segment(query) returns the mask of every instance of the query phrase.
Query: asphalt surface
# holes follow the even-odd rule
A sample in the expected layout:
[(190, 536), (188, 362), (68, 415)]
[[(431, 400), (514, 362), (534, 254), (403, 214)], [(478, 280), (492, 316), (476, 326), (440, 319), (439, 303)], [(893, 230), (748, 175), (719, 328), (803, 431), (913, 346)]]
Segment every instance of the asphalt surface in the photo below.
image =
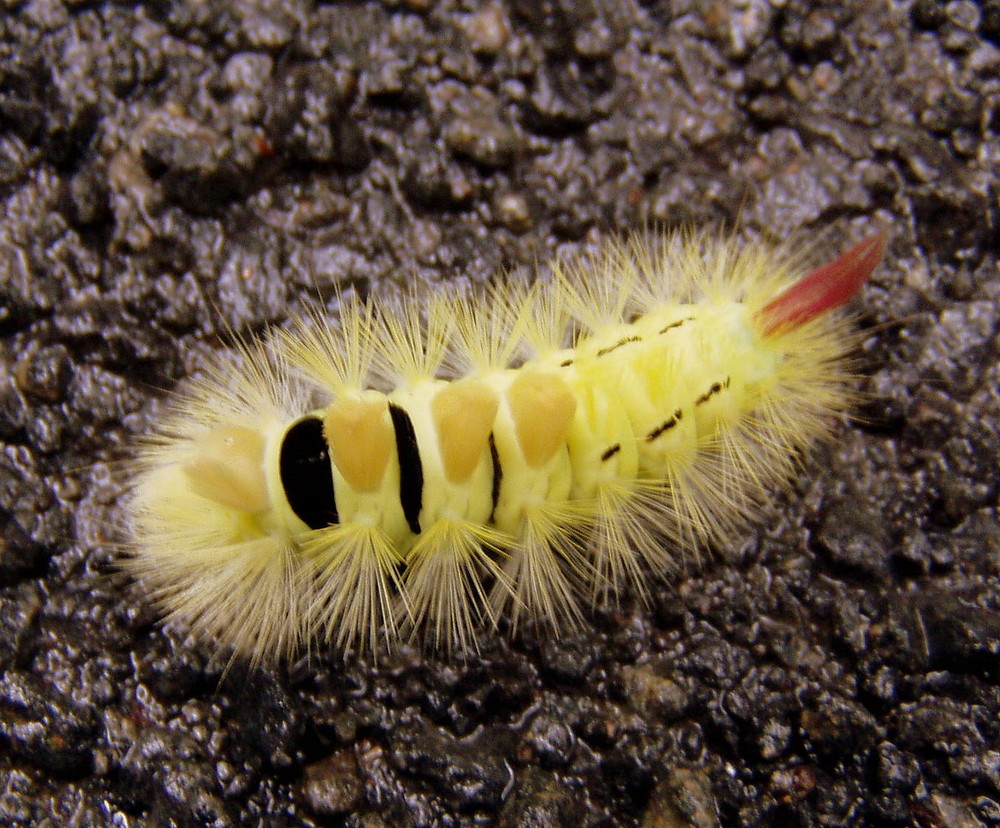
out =
[[(161, 1), (147, 4), (5, 1), (0, 31), (0, 823), (13, 826), (857, 826), (1000, 826), (1000, 521), (1000, 280), (997, 255), (1000, 183), (1000, 2), (659, 2), (357, 3)], [(893, 233), (886, 261), (855, 302), (866, 337), (858, 355), (864, 405), (731, 547), (664, 582), (647, 608), (626, 596), (618, 610), (590, 613), (586, 630), (559, 640), (531, 628), (515, 639), (484, 633), (479, 651), (445, 659), (410, 648), (379, 660), (331, 653), (276, 671), (231, 668), (175, 626), (162, 627), (141, 588), (114, 570), (128, 485), (121, 462), (179, 384), (234, 339), (281, 326), (316, 300), (332, 305), (335, 288), (377, 293), (385, 285), (473, 283), (640, 228), (696, 225), (838, 250), (879, 227)]]

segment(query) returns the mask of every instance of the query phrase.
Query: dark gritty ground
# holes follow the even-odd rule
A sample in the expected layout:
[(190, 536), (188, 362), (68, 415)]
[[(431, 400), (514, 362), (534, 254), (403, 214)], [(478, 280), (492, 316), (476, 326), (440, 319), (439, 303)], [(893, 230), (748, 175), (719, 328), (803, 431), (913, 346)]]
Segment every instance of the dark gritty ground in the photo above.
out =
[[(0, 822), (6, 825), (523, 826), (1000, 825), (1000, 525), (998, 187), (1000, 104), (1000, 2), (647, 2), (446, 3), (156, 2), (139, 9), (126, 4), (13, 0), (0, 19), (0, 585)], [(728, 553), (659, 588), (649, 609), (626, 602), (572, 638), (484, 636), (479, 654), (448, 661), (407, 650), (380, 661), (330, 658), (278, 672), (223, 670), (177, 628), (160, 629), (142, 591), (110, 568), (124, 485), (114, 459), (151, 425), (164, 394), (232, 338), (280, 324), (338, 284), (369, 292), (388, 282), (486, 281), (492, 274), (642, 226), (737, 221), (752, 235), (824, 232), (838, 250), (878, 226), (892, 229), (891, 253), (857, 303), (869, 334), (860, 358), (868, 404)]]

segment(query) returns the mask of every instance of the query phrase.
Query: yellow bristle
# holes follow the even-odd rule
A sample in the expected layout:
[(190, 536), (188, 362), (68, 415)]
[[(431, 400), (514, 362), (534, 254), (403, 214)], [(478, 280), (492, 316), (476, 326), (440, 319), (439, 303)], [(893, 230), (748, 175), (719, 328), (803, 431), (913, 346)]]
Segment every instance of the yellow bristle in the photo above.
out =
[(403, 585), (408, 601), (402, 623), (412, 636), (418, 630), (424, 630), (424, 640), (436, 649), (468, 648), (475, 643), (475, 634), (485, 620), (491, 628), (496, 626), (497, 616), (487, 596), (486, 583), (493, 583), (498, 590), (510, 593), (511, 587), (508, 577), (497, 562), (513, 539), (505, 534), (482, 525), (452, 520), (441, 520), (432, 525), (420, 538), (408, 555)]

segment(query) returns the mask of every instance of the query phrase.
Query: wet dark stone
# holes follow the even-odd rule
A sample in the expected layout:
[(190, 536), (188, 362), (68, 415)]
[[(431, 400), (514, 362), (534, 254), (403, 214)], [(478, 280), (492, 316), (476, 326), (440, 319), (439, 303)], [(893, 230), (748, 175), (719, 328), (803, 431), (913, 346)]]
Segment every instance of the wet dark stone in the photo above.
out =
[(304, 768), (304, 777), (300, 786), (300, 792), (312, 812), (321, 817), (331, 817), (354, 812), (363, 800), (363, 782), (356, 757), (351, 750), (342, 750)]
[(680, 825), (689, 828), (716, 828), (720, 825), (717, 807), (712, 791), (712, 782), (705, 772), (697, 769), (675, 768), (669, 771), (665, 780), (654, 788), (648, 805), (641, 818), (641, 828), (673, 828)]
[(282, 85), (274, 87), (268, 100), (267, 129), (276, 145), (297, 158), (317, 164), (333, 164), (346, 169), (361, 169), (370, 161), (371, 152), (364, 134), (347, 112), (357, 89), (357, 75), (353, 65), (342, 62), (331, 65), (316, 63), (300, 67), (284, 76)]
[(24, 515), (40, 515), (48, 511), (52, 504), (51, 488), (46, 484), (37, 466), (37, 461), (31, 449), (21, 446), (0, 446), (0, 507), (9, 511), (16, 511)]
[(926, 30), (933, 30), (943, 25), (947, 18), (944, 9), (944, 4), (935, 0), (916, 0), (910, 10), (911, 19), (918, 28)]
[(232, 158), (232, 147), (221, 134), (187, 118), (163, 115), (153, 119), (151, 123), (139, 136), (141, 154), (146, 167), (152, 177), (160, 182), (170, 198), (196, 213), (209, 213), (240, 193), (244, 178)]
[[(39, 614), (42, 604), (38, 590), (27, 584), (23, 584), (15, 589), (7, 589), (0, 597), (0, 671), (16, 667), (23, 668), (28, 666), (36, 644), (39, 622)], [(7, 586), (8, 580), (2, 579), (0, 585)]]
[(555, 769), (564, 767), (572, 761), (576, 745), (576, 739), (566, 719), (567, 711), (554, 708), (546, 708), (532, 719), (522, 738), (522, 748), (529, 751), (536, 761), (545, 769)]
[(515, 0), (511, 5), (512, 13), (527, 25), (549, 52), (559, 55), (565, 55), (575, 51), (579, 54), (592, 55), (595, 48), (594, 41), (599, 39), (603, 45), (601, 51), (622, 43), (627, 32), (628, 15), (620, 13), (625, 9), (611, 9), (591, 0), (576, 2), (569, 0), (558, 0), (548, 3), (535, 3), (530, 0)]
[(64, 345), (51, 345), (24, 355), (14, 369), (14, 379), (18, 389), (36, 401), (51, 404), (58, 403), (64, 398), (73, 375), (73, 366), (68, 350)]
[(670, 721), (680, 717), (688, 707), (689, 701), (687, 695), (682, 688), (673, 678), (674, 671), (670, 662), (653, 662), (645, 665), (627, 667), (622, 672), (623, 693), (630, 706), (646, 718), (655, 718)]
[(33, 540), (13, 518), (7, 510), (0, 508), (0, 584), (10, 583), (37, 569), (47, 559), (48, 553), (45, 546)]
[(516, 233), (522, 233), (530, 229), (532, 222), (532, 214), (531, 207), (526, 198), (521, 193), (502, 193), (495, 199), (493, 207), (497, 222)]
[(894, 716), (897, 734), (896, 741), (901, 747), (914, 751), (927, 751), (940, 757), (965, 757), (982, 755), (986, 748), (986, 742), (974, 723), (971, 705), (953, 699), (930, 696), (900, 707)]
[(679, 665), (690, 671), (710, 686), (729, 686), (739, 680), (751, 666), (752, 660), (748, 652), (723, 640), (714, 638), (706, 638), (693, 646), (691, 651)]
[[(140, 325), (118, 304), (85, 300), (64, 306), (52, 319), (52, 330), (73, 348), (74, 354), (81, 353), (89, 360), (113, 365), (131, 371), (137, 371), (150, 364), (163, 366), (168, 376), (175, 378), (177, 354), (175, 342), (155, 325)], [(164, 384), (162, 377), (159, 386)], [(150, 380), (156, 380), (155, 374)]]
[(120, 777), (117, 781), (117, 794), (133, 808), (148, 814), (153, 821), (161, 821), (167, 824), (236, 826), (231, 810), (219, 793), (219, 786), (210, 766), (200, 761), (198, 748), (193, 741), (183, 735), (148, 725), (139, 730), (120, 764)]
[(800, 719), (800, 726), (808, 749), (825, 762), (834, 765), (849, 764), (863, 760), (879, 738), (880, 729), (876, 720), (865, 708), (854, 702), (836, 696), (825, 696), (818, 699), (803, 710)]
[(433, 148), (427, 147), (425, 152), (418, 151), (410, 161), (403, 183), (404, 189), (408, 196), (419, 203), (441, 207), (457, 207), (468, 203), (479, 191), (479, 182), (448, 157)]
[(584, 814), (584, 803), (579, 795), (559, 782), (558, 778), (529, 765), (519, 773), (515, 780), (512, 793), (505, 802), (497, 817), (497, 825), (501, 828), (563, 828), (570, 825), (578, 825)]
[(857, 501), (841, 501), (832, 505), (825, 514), (816, 534), (815, 542), (836, 566), (864, 577), (874, 578), (880, 581), (887, 580), (889, 575), (889, 553), (891, 548), (889, 530), (884, 517), (874, 504)]
[(927, 574), (932, 571), (946, 570), (952, 567), (955, 561), (955, 556), (946, 538), (938, 537), (930, 537), (924, 533), (920, 532), (902, 541), (898, 546), (893, 562), (903, 574), (910, 573)]
[(848, 826), (854, 818), (858, 808), (858, 801), (861, 794), (861, 781), (855, 777), (850, 777), (845, 779), (834, 779), (821, 786), (817, 786), (815, 793), (815, 807), (818, 820), (823, 824)]
[(926, 637), (927, 652), (930, 666), (970, 672), (997, 675), (1000, 670), (1000, 613), (961, 601), (957, 596), (943, 595), (936, 600), (921, 600), (916, 609)]
[(774, 90), (778, 88), (792, 70), (792, 63), (787, 53), (781, 51), (773, 40), (766, 40), (752, 55), (746, 69), (747, 74), (746, 78), (747, 90), (755, 93)]
[(465, 22), (463, 27), (471, 48), (476, 54), (492, 57), (499, 53), (510, 37), (510, 28), (509, 21), (504, 10), (499, 6), (488, 6), (471, 15)]
[(910, 825), (911, 812), (910, 803), (914, 792), (921, 781), (921, 776), (918, 762), (912, 754), (901, 751), (896, 745), (890, 742), (884, 742), (879, 745), (875, 762), (878, 787), (878, 794), (873, 803), (880, 817), (891, 825)]
[(977, 606), (974, 596), (929, 593), (914, 600), (912, 596), (893, 593), (887, 597), (887, 613), (873, 629), (872, 643), (894, 663), (911, 670), (943, 669), (988, 676), (994, 676), (1000, 667), (1000, 618), (996, 611)]
[(573, 684), (582, 682), (593, 663), (594, 653), (589, 642), (575, 637), (571, 638), (552, 636), (546, 638), (540, 653), (542, 667), (556, 680)]
[(42, 769), (60, 774), (85, 773), (93, 764), (95, 746), (94, 742), (98, 729), (97, 719), (91, 709), (80, 707), (30, 674), (17, 670), (9, 669), (0, 676), (0, 737), (12, 754)]
[(141, 664), (139, 674), (141, 682), (151, 689), (158, 699), (166, 701), (179, 701), (190, 697), (199, 688), (206, 687), (204, 658), (198, 653), (173, 652), (170, 658), (163, 656), (156, 656), (144, 660)]
[(498, 168), (507, 166), (518, 152), (523, 151), (524, 143), (513, 129), (501, 120), (499, 107), (494, 101), (475, 98), (454, 115), (445, 132), (445, 142), (452, 151), (486, 167)]
[(285, 768), (292, 764), (305, 726), (298, 704), (283, 683), (258, 671), (251, 671), (239, 681), (239, 674), (231, 673), (226, 681), (238, 682), (239, 690), (236, 709), (238, 723), (234, 737), (239, 743), (239, 753), (258, 758), (275, 768)]
[[(921, 244), (941, 260), (965, 258), (966, 252), (980, 247), (989, 231), (988, 227), (975, 221), (975, 216), (981, 216), (989, 209), (980, 196), (955, 182), (932, 187), (919, 188), (912, 194), (913, 206), (918, 219)], [(936, 165), (936, 161), (918, 147), (912, 147), (906, 151), (913, 152), (914, 159), (924, 159), (926, 163)], [(942, 222), (942, 216), (965, 216), (954, 221)]]
[(66, 188), (65, 210), (69, 221), (80, 227), (98, 226), (104, 223), (110, 216), (110, 192), (107, 180), (107, 171), (95, 165), (88, 165), (71, 177)]
[(393, 734), (393, 749), (390, 755), (391, 762), (399, 771), (419, 776), (425, 779), (458, 810), (465, 811), (480, 808), (495, 809), (500, 806), (503, 793), (510, 781), (510, 771), (502, 745), (491, 740), (477, 739), (456, 740), (438, 728), (417, 721), (402, 723)]
[(601, 92), (609, 89), (613, 80), (613, 73), (607, 65), (599, 64), (582, 67), (575, 62), (550, 64), (537, 74), (535, 86), (529, 99), (530, 107), (525, 114), (525, 123), (535, 131), (547, 134), (560, 134), (573, 131), (581, 128), (596, 117), (595, 99)]
[(793, 51), (805, 54), (814, 59), (828, 52), (834, 44), (838, 35), (840, 21), (833, 8), (814, 7), (809, 9), (807, 3), (799, 3), (794, 0), (785, 7), (783, 19), (778, 33), (782, 44)]
[(986, 0), (981, 9), (980, 26), (980, 31), (983, 36), (995, 44), (1000, 44), (1000, 0)]

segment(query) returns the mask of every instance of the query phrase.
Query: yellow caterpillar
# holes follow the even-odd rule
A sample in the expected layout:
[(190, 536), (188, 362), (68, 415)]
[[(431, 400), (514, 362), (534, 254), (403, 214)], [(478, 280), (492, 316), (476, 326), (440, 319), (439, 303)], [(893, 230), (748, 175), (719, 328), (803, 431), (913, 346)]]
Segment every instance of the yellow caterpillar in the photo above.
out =
[(541, 617), (557, 630), (580, 620), (580, 599), (642, 584), (741, 524), (772, 485), (789, 477), (803, 448), (827, 431), (852, 398), (844, 354), (853, 343), (848, 324), (832, 311), (855, 293), (884, 255), (886, 234), (873, 235), (824, 267), (803, 275), (787, 253), (681, 233), (609, 244), (596, 256), (570, 264), (552, 263), (553, 279), (528, 286), (505, 284), (476, 299), (439, 293), (422, 304), (412, 297), (368, 303), (343, 300), (337, 327), (313, 317), (265, 342), (243, 345), (240, 358), (193, 384), (139, 451), (132, 518), (134, 542), (125, 564), (167, 611), (198, 634), (257, 662), (291, 657), (318, 641), (365, 650), (419, 632), (434, 646), (466, 645), (480, 624)]

